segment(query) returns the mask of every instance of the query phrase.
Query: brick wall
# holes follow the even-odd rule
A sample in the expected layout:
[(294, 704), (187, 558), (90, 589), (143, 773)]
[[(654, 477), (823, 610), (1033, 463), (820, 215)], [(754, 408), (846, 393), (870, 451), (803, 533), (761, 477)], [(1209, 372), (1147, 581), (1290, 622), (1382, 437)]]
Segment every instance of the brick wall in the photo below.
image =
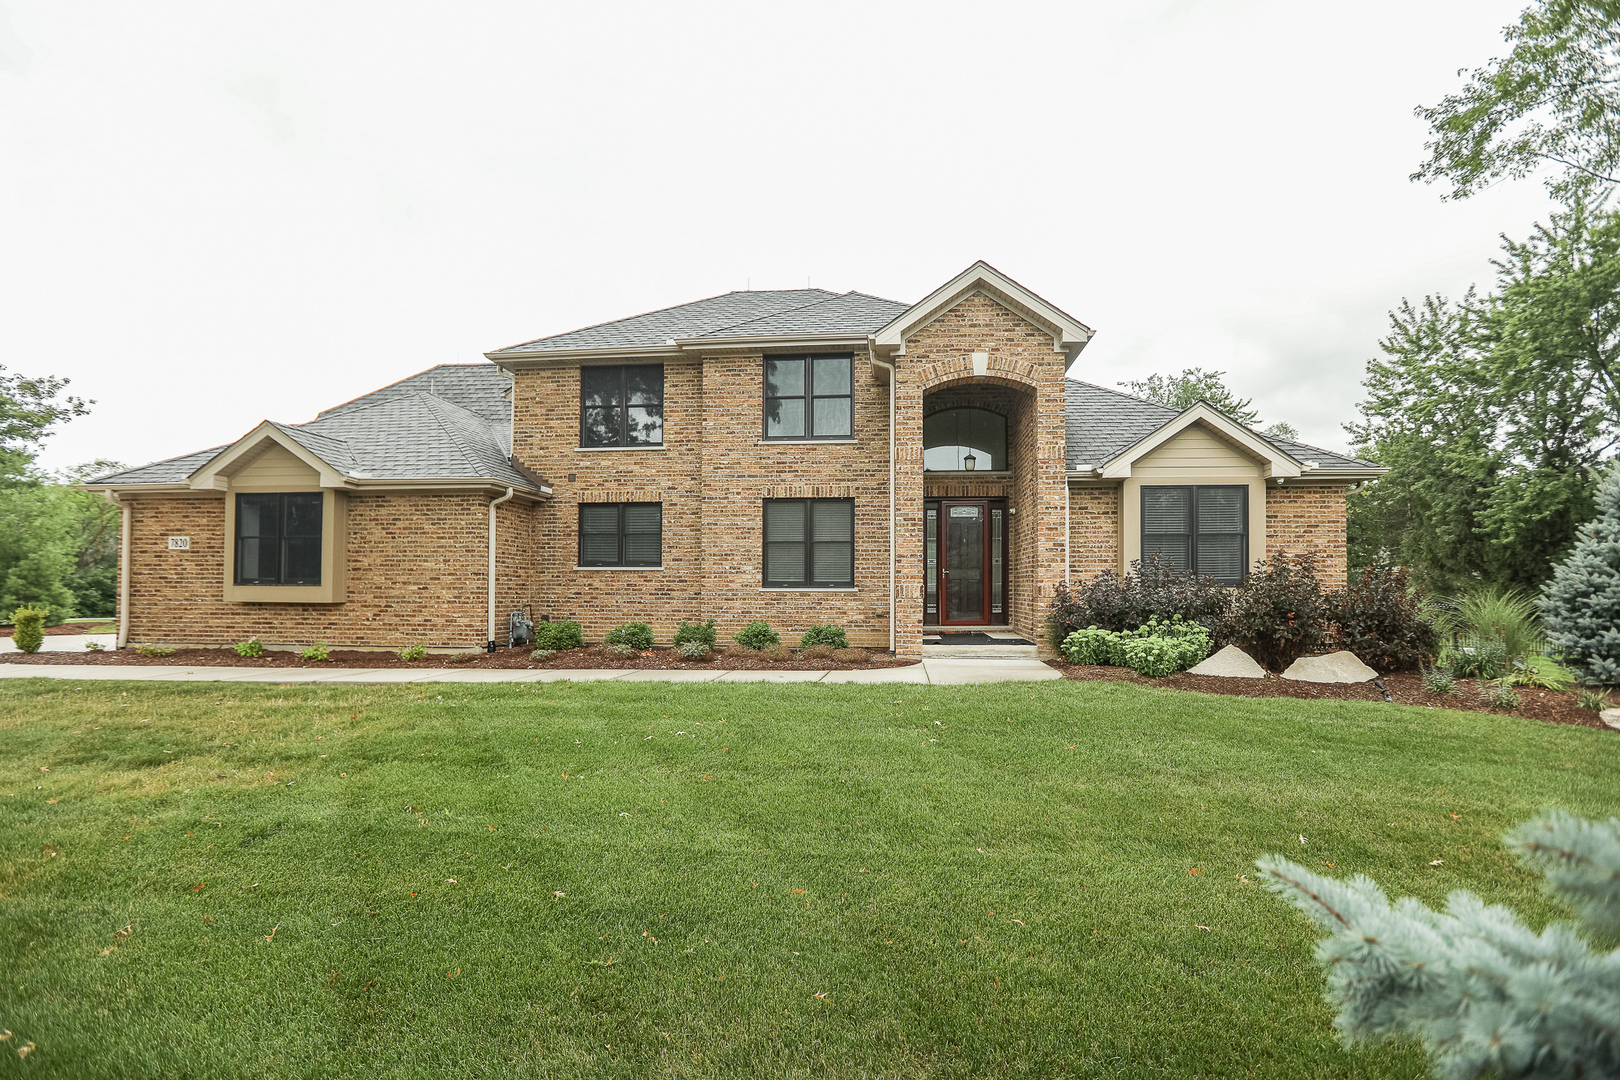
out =
[[(398, 648), (419, 642), (436, 647), (478, 647), (486, 641), (487, 497), (479, 494), (389, 494), (347, 494), (347, 600), (340, 604), (232, 603), (222, 599), (226, 550), (224, 497), (217, 495), (132, 498), (130, 642), (225, 645), (257, 636), (267, 644), (354, 646)], [(534, 512), (529, 507), (506, 504), (498, 510), (502, 541), (529, 530)], [(505, 603), (503, 577), (517, 588), (524, 572), (522, 555), (498, 554), (498, 598)], [(190, 551), (167, 551), (168, 536), (189, 535)], [(505, 610), (500, 610), (499, 631), (504, 641)]]
[(1269, 485), (1266, 490), (1266, 553), (1268, 557), (1283, 551), (1295, 556), (1307, 551), (1316, 552), (1318, 576), (1324, 588), (1342, 587), (1346, 581), (1346, 487), (1339, 484), (1289, 484)]
[(1120, 554), (1120, 490), (1118, 486), (1092, 486), (1070, 485), (1070, 579), (1076, 582), (1088, 580), (1107, 570), (1118, 571)]

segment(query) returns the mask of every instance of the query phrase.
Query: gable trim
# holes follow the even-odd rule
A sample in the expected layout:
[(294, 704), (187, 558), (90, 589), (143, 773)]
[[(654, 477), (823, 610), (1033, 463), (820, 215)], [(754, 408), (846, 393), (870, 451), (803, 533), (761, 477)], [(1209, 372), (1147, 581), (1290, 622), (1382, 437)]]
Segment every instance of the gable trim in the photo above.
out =
[(1063, 353), (1071, 363), (1094, 334), (1092, 329), (992, 267), (980, 260), (921, 300), (876, 333), (870, 339), (874, 349), (892, 350), (899, 355), (904, 355), (906, 339), (970, 295), (980, 294), (1041, 325), (1053, 334), (1055, 352)]
[(246, 466), (269, 442), (279, 446), (318, 473), (320, 488), (346, 488), (352, 486), (344, 473), (280, 430), (273, 422), (263, 421), (257, 427), (222, 451), (191, 475), (187, 482), (190, 488), (200, 490), (228, 490), (234, 470), (232, 466)]
[(1160, 427), (1119, 452), (1102, 464), (1097, 474), (1106, 479), (1120, 479), (1130, 477), (1137, 462), (1194, 424), (1203, 424), (1259, 461), (1261, 478), (1296, 478), (1307, 470), (1305, 464), (1273, 446), (1204, 401), (1199, 401)]

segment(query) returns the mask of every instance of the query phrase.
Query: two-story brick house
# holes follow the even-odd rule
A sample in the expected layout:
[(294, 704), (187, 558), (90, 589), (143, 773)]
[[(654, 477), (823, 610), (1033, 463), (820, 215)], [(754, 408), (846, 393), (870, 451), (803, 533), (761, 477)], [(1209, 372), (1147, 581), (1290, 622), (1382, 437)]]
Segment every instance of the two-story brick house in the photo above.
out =
[(923, 635), (941, 628), (1002, 626), (1036, 639), (1054, 584), (1125, 566), (1148, 549), (1234, 582), (1268, 552), (1315, 550), (1330, 583), (1345, 575), (1345, 489), (1383, 471), (1364, 462), (1248, 430), (1203, 403), (1181, 412), (1066, 377), (1093, 333), (1083, 323), (981, 262), (915, 304), (819, 290), (736, 292), (492, 351), (485, 365), (442, 365), (325, 412), (301, 426), (265, 422), (235, 443), (96, 480), (125, 507), (119, 642), (223, 645), (256, 635), (268, 643), (397, 648), (409, 644), (469, 648), (505, 638), (507, 611), (526, 605), (541, 617), (578, 619), (592, 640), (625, 621), (648, 621), (666, 641), (680, 619), (715, 617), (723, 634), (762, 618), (793, 638), (812, 622), (844, 625), (853, 643), (916, 656)]

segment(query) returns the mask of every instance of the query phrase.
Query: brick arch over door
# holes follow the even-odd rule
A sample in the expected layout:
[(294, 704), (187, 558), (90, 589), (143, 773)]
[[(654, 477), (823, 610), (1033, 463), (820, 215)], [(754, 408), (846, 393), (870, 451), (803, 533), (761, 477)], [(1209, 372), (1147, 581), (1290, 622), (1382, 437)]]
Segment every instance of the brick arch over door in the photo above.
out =
[(992, 352), (986, 374), (975, 374), (971, 355), (928, 363), (923, 366), (919, 378), (922, 393), (927, 394), (958, 384), (997, 385), (1029, 393), (1038, 393), (1039, 385), (1034, 365), (1016, 360), (1003, 359)]

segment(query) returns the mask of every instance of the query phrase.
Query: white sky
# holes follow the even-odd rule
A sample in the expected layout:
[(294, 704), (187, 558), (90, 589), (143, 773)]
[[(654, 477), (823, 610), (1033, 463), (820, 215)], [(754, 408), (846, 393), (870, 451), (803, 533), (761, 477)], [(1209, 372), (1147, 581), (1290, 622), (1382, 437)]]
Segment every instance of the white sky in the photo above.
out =
[(99, 457), (137, 464), (231, 441), (265, 418), (291, 422), (437, 363), (480, 361), (483, 350), (735, 289), (817, 286), (914, 301), (981, 257), (1097, 330), (1071, 375), (1104, 385), (1192, 366), (1226, 370), (1230, 387), (1316, 444), (1343, 449), (1365, 366), (1399, 299), (1487, 284), (1501, 231), (1520, 237), (1549, 206), (1537, 180), (1505, 184), (1457, 205), (1406, 178), (1422, 162), (1425, 127), (1411, 112), (1461, 85), (1455, 73), (1503, 52), (1500, 26), (1516, 19), (1525, 0), (1372, 0), (1354, 5), (1244, 0), (1036, 3), (519, 3), (0, 0), (0, 364), (15, 372), (64, 375), (97, 406), (52, 437), (41, 463), (56, 469)]

